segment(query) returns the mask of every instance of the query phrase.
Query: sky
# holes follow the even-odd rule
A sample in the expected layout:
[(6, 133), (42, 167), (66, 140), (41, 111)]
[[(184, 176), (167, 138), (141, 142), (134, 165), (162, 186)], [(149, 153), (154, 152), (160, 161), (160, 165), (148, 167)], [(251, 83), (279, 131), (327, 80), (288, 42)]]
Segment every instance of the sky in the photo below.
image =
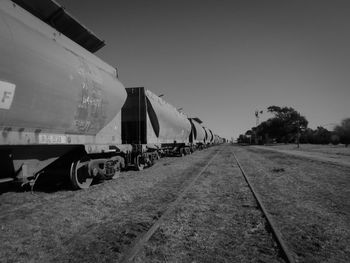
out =
[(55, 0), (60, 4), (79, 21), (106, 42), (106, 46), (96, 53), (101, 59), (118, 68), (119, 78), (126, 87), (143, 86), (157, 94), (164, 94), (164, 99), (191, 117), (199, 117), (205, 125), (221, 136), (229, 139), (245, 132), (256, 125), (255, 110), (264, 110), (259, 121), (263, 121), (273, 116), (266, 112), (266, 108), (272, 105), (292, 107), (306, 117), (311, 128), (322, 126), (330, 130), (344, 118), (350, 117), (350, 1), (328, 0), (273, 0), (256, 1), (250, 0), (106, 0)]

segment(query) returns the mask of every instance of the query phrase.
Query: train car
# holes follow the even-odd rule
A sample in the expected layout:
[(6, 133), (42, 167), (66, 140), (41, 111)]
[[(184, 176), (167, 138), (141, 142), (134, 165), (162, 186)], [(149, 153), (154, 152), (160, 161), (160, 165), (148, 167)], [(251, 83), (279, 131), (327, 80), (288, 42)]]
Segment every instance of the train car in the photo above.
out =
[(213, 142), (214, 139), (213, 134), (209, 128), (203, 126), (203, 127), (205, 131), (206, 136), (205, 137), (205, 144), (206, 146), (210, 146)]
[(191, 122), (192, 131), (190, 135), (190, 143), (199, 149), (203, 149), (205, 144), (206, 136), (206, 132), (203, 126), (201, 125), (202, 121), (198, 118), (189, 118), (190, 124)]
[(209, 131), (211, 135), (210, 144), (213, 144), (214, 142), (214, 135), (211, 129), (209, 129)]
[(214, 144), (221, 144), (225, 142), (225, 139), (221, 137), (218, 135), (214, 134)]
[(214, 144), (219, 144), (219, 136), (215, 134), (214, 135)]
[[(14, 176), (23, 183), (28, 182), (32, 184), (45, 168), (61, 157), (69, 155), (72, 160), (70, 168), (70, 179), (75, 188), (85, 188), (89, 186), (94, 176), (103, 175), (110, 178), (119, 169), (121, 158), (111, 158), (111, 152), (116, 151), (115, 145), (121, 145), (120, 112), (127, 96), (124, 86), (117, 78), (117, 73), (115, 68), (107, 64), (93, 54), (105, 43), (82, 25), (54, 1), (48, 0), (33, 1), (27, 0), (2, 0), (0, 4), (0, 128), (0, 158), (3, 165), (0, 182), (14, 181)], [(101, 153), (108, 153), (107, 157)]]
[(173, 106), (143, 87), (132, 87), (126, 89), (128, 96), (122, 111), (122, 140), (123, 144), (139, 145), (142, 148), (138, 151), (143, 153), (141, 157), (145, 166), (146, 161), (151, 162), (154, 157), (151, 153), (156, 152), (159, 154), (165, 153), (175, 155), (173, 154), (183, 155), (190, 152), (189, 143), (189, 136), (191, 132), (191, 125), (185, 114), (181, 113)]
[(201, 127), (201, 121), (197, 118), (190, 118), (150, 91), (140, 87), (126, 89), (118, 79), (116, 69), (92, 54), (104, 46), (104, 42), (75, 19), (53, 0), (2, 0), (0, 4), (0, 140), (0, 162), (2, 169), (0, 176), (0, 183), (14, 181), (33, 187), (38, 179), (54, 173), (60, 174), (67, 173), (73, 188), (78, 189), (88, 188), (94, 179), (110, 179), (118, 175), (121, 169), (128, 166), (141, 170), (144, 166), (151, 165), (162, 154), (181, 156), (190, 153), (194, 145), (201, 148), (207, 143), (214, 141), (213, 133), (209, 129)]

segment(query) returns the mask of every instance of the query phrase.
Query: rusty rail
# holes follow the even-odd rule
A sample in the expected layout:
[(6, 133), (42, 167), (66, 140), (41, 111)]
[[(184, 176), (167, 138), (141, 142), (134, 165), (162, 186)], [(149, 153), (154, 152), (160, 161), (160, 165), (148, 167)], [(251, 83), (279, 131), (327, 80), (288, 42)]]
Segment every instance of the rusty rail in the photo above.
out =
[(295, 263), (295, 261), (290, 252), (287, 246), (284, 241), (283, 242), (282, 236), (271, 217), (264, 206), (259, 195), (254, 188), (246, 174), (244, 170), (234, 152), (233, 151), (233, 155), (237, 163), (237, 164), (241, 171), (252, 193), (264, 215), (268, 223), (271, 228), (273, 234), (276, 239), (277, 243), (281, 250), (283, 256), (288, 263)]
[(167, 216), (173, 212), (177, 205), (181, 202), (183, 198), (192, 187), (200, 176), (202, 175), (218, 154), (221, 150), (217, 150), (216, 152), (203, 168), (201, 170), (190, 182), (179, 195), (176, 200), (172, 203), (170, 205), (168, 208), (162, 215), (152, 226), (148, 231), (137, 240), (135, 244), (122, 258), (120, 262), (124, 263), (131, 262), (132, 262), (143, 247), (153, 235), (160, 226), (164, 221)]

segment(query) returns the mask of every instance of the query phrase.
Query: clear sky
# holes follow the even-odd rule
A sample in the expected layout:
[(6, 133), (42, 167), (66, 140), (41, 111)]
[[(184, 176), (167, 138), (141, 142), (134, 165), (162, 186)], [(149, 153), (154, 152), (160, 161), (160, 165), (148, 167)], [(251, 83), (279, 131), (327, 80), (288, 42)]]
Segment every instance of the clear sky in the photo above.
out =
[[(126, 87), (137, 86), (144, 86), (157, 94), (165, 94), (163, 98), (186, 113), (190, 116), (197, 116), (216, 133), (227, 138), (236, 137), (255, 125), (254, 110), (265, 110), (270, 105), (293, 107), (308, 119), (311, 129), (323, 124), (325, 128), (331, 128), (330, 123), (339, 123), (343, 118), (350, 117), (350, 0), (327, 0), (277, 0), (273, 1), (197, 0), (56, 0), (61, 4), (84, 25), (106, 41), (106, 46), (95, 54), (118, 69), (120, 79)], [(266, 119), (272, 115), (264, 113), (260, 120)]]

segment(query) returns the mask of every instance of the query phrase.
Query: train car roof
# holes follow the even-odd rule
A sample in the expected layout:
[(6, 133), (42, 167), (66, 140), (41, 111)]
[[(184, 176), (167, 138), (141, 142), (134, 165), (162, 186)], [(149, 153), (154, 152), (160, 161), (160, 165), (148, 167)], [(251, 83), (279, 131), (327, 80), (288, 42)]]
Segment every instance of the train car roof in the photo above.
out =
[(72, 40), (92, 53), (94, 53), (100, 49), (105, 46), (105, 42), (99, 38), (93, 33), (84, 26), (67, 12), (65, 11), (64, 7), (59, 4), (53, 0), (11, 0), (44, 22), (48, 24)]

